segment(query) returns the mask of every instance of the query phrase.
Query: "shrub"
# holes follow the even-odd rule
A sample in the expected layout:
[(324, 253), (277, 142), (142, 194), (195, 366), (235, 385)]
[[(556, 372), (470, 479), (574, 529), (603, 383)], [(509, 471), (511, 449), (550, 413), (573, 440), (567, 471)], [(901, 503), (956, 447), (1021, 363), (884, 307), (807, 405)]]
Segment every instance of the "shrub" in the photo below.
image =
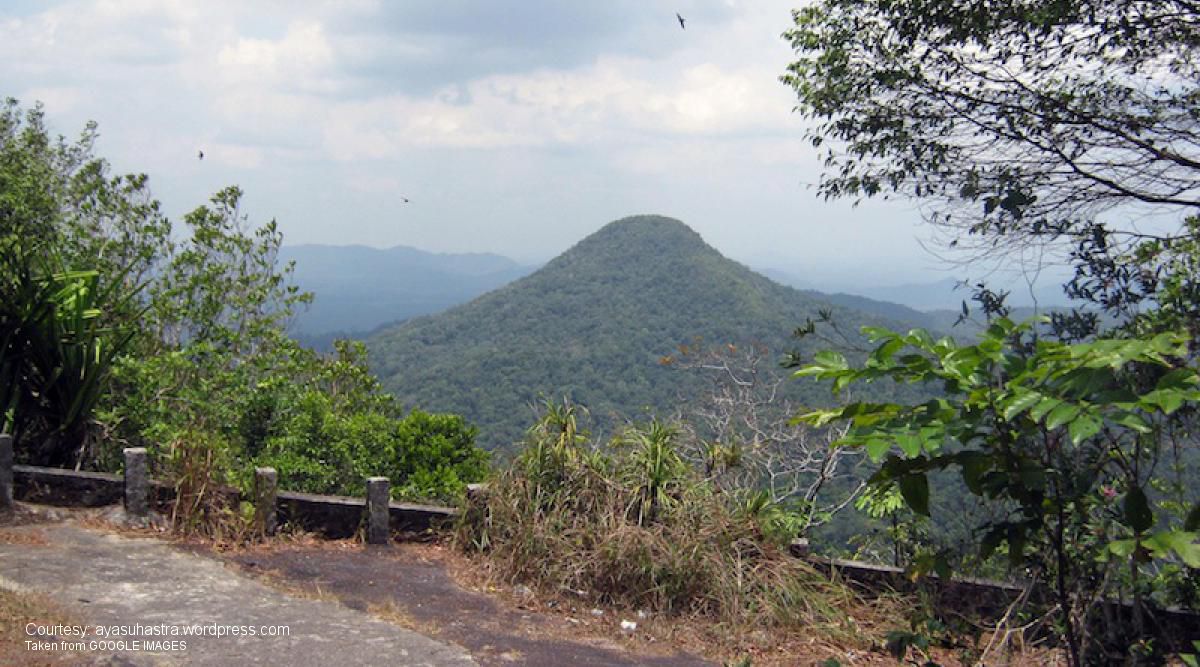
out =
[(706, 616), (732, 625), (773, 627), (837, 623), (851, 598), (847, 593), (786, 552), (785, 545), (768, 536), (757, 516), (739, 510), (736, 496), (721, 492), (678, 461), (673, 427), (657, 423), (628, 429), (608, 447), (591, 447), (576, 425), (573, 407), (553, 407), (533, 429), (516, 460), (492, 477), (486, 494), (463, 514), (456, 537), (463, 548), (484, 554), (496, 576), (510, 582), (523, 582), (551, 592), (575, 591), (598, 603), (678, 614)]

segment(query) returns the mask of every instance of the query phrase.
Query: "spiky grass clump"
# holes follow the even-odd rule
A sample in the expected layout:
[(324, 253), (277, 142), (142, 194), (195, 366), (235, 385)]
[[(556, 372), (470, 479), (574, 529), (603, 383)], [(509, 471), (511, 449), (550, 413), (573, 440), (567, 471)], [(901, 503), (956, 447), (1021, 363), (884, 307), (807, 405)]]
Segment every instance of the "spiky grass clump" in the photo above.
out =
[(680, 460), (674, 448), (675, 430), (661, 424), (630, 430), (604, 448), (591, 448), (576, 427), (573, 407), (552, 408), (532, 431), (526, 447), (510, 466), (495, 474), (485, 493), (464, 511), (457, 535), (462, 547), (485, 554), (495, 575), (507, 582), (528, 584), (545, 591), (573, 591), (601, 604), (674, 614), (702, 616), (738, 627), (787, 627), (818, 624), (839, 627), (853, 600), (850, 593), (787, 553), (785, 546), (770, 538), (757, 516), (747, 515), (738, 499), (717, 491)]

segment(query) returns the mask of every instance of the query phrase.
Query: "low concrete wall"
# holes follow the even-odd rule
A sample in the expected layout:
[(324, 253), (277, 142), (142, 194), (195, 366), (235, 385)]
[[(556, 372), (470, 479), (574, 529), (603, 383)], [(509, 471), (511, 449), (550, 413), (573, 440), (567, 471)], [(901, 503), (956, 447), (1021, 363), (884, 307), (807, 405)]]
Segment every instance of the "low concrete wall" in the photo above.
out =
[[(331, 538), (342, 538), (354, 535), (366, 520), (366, 499), (357, 497), (331, 496), (285, 491), (278, 491), (277, 496), (278, 519), (281, 525), (290, 523)], [(455, 508), (405, 503), (391, 501), (388, 506), (391, 529), (395, 531), (419, 531), (435, 528), (440, 524), (457, 516), (460, 511)]]
[[(921, 589), (927, 592), (935, 609), (950, 610), (969, 617), (999, 618), (1024, 589), (1023, 584), (965, 577), (955, 577), (948, 580), (932, 575), (913, 581), (902, 567), (809, 555), (805, 557), (814, 567), (846, 582), (872, 592), (884, 590), (909, 591)], [(1154, 609), (1153, 616), (1161, 635), (1176, 640), (1200, 641), (1200, 613), (1178, 608)], [(1132, 616), (1131, 603), (1110, 601), (1103, 603), (1110, 618)], [(1034, 589), (1030, 596), (1032, 600), (1048, 604), (1050, 600), (1048, 591)]]
[(121, 503), (124, 497), (124, 477), (119, 474), (79, 471), (23, 465), (14, 465), (14, 496), (19, 500), (51, 505), (93, 507)]
[[(122, 503), (124, 497), (124, 477), (119, 474), (91, 472), (23, 465), (14, 465), (13, 469), (15, 496), (21, 501), (62, 506), (95, 507)], [(276, 512), (280, 526), (286, 523), (332, 538), (353, 536), (363, 524), (366, 506), (365, 498), (309, 494), (282, 490), (277, 492)], [(388, 508), (392, 531), (420, 531), (435, 527), (459, 514), (456, 508), (391, 501)], [(157, 480), (151, 480), (153, 505), (158, 506), (170, 500), (175, 493), (172, 487)], [(225, 489), (226, 493), (237, 496), (237, 489)]]

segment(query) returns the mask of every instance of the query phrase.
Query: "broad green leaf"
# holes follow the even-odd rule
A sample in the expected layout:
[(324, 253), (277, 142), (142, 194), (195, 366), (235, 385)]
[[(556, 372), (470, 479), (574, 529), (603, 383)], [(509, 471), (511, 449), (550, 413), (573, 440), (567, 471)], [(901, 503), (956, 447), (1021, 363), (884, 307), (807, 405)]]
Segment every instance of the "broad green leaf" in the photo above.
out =
[(1198, 379), (1195, 371), (1189, 368), (1179, 368), (1171, 371), (1162, 376), (1156, 384), (1156, 390), (1182, 389), (1195, 387)]
[(963, 479), (969, 490), (976, 495), (982, 494), (982, 477), (991, 467), (992, 462), (990, 458), (985, 455), (976, 453), (969, 453), (974, 455), (960, 455), (959, 460), (961, 467)]
[(1102, 429), (1102, 422), (1094, 416), (1086, 413), (1082, 413), (1070, 423), (1068, 430), (1072, 443), (1076, 445), (1085, 440), (1097, 434)]
[(1125, 414), (1114, 420), (1114, 422), (1139, 433), (1150, 433), (1153, 429), (1140, 415), (1131, 412)]
[(1005, 420), (1011, 420), (1017, 415), (1029, 409), (1043, 400), (1044, 398), (1040, 393), (1033, 391), (1028, 391), (1019, 394), (1004, 408), (1004, 416)]
[(1200, 544), (1195, 543), (1197, 536), (1195, 532), (1177, 531), (1166, 531), (1155, 535), (1145, 540), (1145, 544), (1159, 557), (1165, 557), (1171, 553), (1177, 555), (1189, 568), (1200, 568)]
[(1030, 410), (1029, 417), (1036, 421), (1042, 420), (1045, 415), (1060, 405), (1063, 401), (1053, 398), (1045, 398)]
[(1066, 403), (1062, 403), (1049, 412), (1046, 417), (1045, 424), (1048, 429), (1055, 429), (1073, 420), (1080, 413), (1080, 408), (1074, 404)]
[(908, 344), (924, 349), (929, 349), (934, 347), (934, 341), (931, 335), (923, 329), (911, 329), (903, 339)]
[(899, 487), (904, 500), (915, 513), (925, 516), (929, 516), (929, 492), (928, 479), (924, 473), (903, 475), (899, 480)]
[(919, 436), (905, 433), (896, 436), (896, 443), (906, 456), (910, 457), (916, 457), (921, 453), (922, 447), (922, 442)]
[(897, 333), (885, 328), (870, 326), (863, 326), (860, 330), (868, 339), (870, 342), (874, 343), (887, 338), (894, 338), (899, 337)]
[(1142, 402), (1158, 406), (1166, 414), (1172, 414), (1182, 406), (1185, 401), (1183, 394), (1179, 390), (1163, 389), (1156, 389), (1142, 397)]
[(1113, 541), (1108, 544), (1108, 550), (1113, 554), (1122, 559), (1129, 558), (1133, 553), (1136, 548), (1136, 542), (1133, 538)]
[(866, 442), (866, 448), (868, 455), (873, 462), (877, 462), (881, 460), (886, 453), (891, 450), (891, 443), (887, 440), (883, 438), (874, 438)]
[(870, 358), (875, 364), (882, 365), (888, 364), (894, 354), (905, 346), (905, 342), (898, 338), (893, 338), (882, 344), (873, 351)]
[(1184, 523), (1184, 531), (1200, 531), (1200, 502), (1197, 502), (1187, 516)]
[(823, 367), (828, 370), (847, 370), (849, 366), (845, 358), (841, 353), (830, 350), (824, 350), (814, 354), (814, 361), (815, 365)]
[(792, 421), (806, 423), (818, 427), (824, 426), (832, 422), (843, 418), (843, 409), (832, 409), (828, 410), (818, 410), (798, 415)]
[(1153, 512), (1149, 506), (1148, 500), (1143, 490), (1139, 487), (1134, 487), (1126, 493), (1124, 501), (1124, 523), (1137, 532), (1145, 532), (1153, 526), (1154, 520)]

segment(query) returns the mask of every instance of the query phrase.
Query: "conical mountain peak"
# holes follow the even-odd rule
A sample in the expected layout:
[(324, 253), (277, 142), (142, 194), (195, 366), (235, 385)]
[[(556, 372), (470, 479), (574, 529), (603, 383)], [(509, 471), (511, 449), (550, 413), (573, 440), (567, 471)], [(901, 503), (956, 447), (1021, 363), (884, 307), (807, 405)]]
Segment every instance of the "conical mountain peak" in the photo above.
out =
[[(681, 395), (699, 390), (700, 379), (661, 365), (658, 361), (699, 338), (711, 344), (765, 343), (774, 356), (795, 345), (789, 333), (830, 304), (778, 284), (721, 255), (684, 223), (664, 216), (642, 215), (612, 221), (531, 275), (442, 314), (410, 320), (369, 340), (372, 367), (404, 404), (428, 410), (460, 413), (479, 426), (481, 443), (500, 448), (516, 441), (535, 417), (529, 406), (543, 397), (571, 397), (611, 427), (625, 419), (645, 418), (647, 410), (667, 415), (677, 408)], [(834, 308), (847, 330), (881, 322), (862, 313)]]

